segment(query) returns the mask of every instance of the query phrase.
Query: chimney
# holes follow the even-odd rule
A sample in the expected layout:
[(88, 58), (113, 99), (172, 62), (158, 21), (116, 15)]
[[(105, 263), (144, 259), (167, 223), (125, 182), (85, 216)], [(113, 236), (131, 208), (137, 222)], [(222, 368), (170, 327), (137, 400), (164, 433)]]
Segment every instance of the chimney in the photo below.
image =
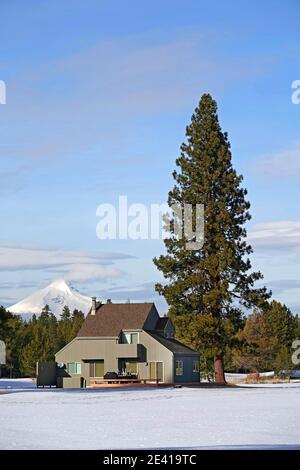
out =
[(112, 300), (111, 299), (107, 299), (107, 304), (112, 304)]
[(96, 307), (97, 299), (96, 297), (92, 297), (92, 306), (91, 315), (95, 315), (96, 313)]

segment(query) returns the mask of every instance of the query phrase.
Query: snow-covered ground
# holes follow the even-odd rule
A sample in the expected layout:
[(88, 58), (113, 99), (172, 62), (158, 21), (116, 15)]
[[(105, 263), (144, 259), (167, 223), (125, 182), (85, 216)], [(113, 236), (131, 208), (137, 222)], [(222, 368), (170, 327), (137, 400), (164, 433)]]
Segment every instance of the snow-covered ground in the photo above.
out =
[[(225, 377), (227, 382), (233, 382), (246, 380), (248, 376), (248, 374), (244, 373), (225, 373)], [(260, 377), (265, 378), (274, 377), (275, 374), (274, 371), (270, 371), (272, 372), (264, 372), (259, 374)]]
[(132, 448), (161, 449), (182, 448), (186, 449), (248, 447), (257, 448), (296, 447), (300, 448), (300, 384), (291, 386), (288, 384), (275, 387), (270, 386), (245, 388), (169, 388), (80, 390), (32, 389), (32, 385), (28, 380), (24, 382), (26, 388), (22, 389), (22, 381), (10, 382), (0, 379), (0, 416), (1, 422), (0, 449), (123, 449)]
[(13, 379), (9, 379), (4, 378), (0, 379), (0, 392), (4, 390), (8, 390), (27, 389), (36, 389), (36, 386), (33, 380), (29, 378)]

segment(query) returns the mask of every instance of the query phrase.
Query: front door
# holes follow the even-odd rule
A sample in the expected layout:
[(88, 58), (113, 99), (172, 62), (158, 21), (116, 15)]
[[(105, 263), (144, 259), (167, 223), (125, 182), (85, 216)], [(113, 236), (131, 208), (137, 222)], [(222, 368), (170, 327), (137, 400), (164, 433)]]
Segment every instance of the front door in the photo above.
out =
[(156, 381), (163, 382), (163, 362), (150, 362), (150, 380), (152, 381)]
[(163, 363), (161, 362), (157, 362), (157, 379), (159, 382), (163, 382)]
[(96, 361), (90, 362), (89, 367), (90, 365), (90, 378), (102, 378), (104, 375), (104, 362), (103, 360), (100, 360)]

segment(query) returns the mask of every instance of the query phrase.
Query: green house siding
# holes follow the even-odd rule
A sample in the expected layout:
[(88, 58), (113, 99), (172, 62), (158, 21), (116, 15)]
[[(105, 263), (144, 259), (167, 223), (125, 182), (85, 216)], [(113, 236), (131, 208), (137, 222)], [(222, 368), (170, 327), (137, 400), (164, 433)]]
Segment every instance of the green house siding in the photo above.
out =
[[(190, 356), (186, 355), (174, 355), (174, 383), (179, 383), (200, 382), (200, 373), (192, 371), (195, 369), (193, 362), (199, 362), (199, 356), (194, 354)], [(177, 366), (181, 363), (183, 367), (181, 368)], [(178, 375), (179, 372), (182, 375)]]

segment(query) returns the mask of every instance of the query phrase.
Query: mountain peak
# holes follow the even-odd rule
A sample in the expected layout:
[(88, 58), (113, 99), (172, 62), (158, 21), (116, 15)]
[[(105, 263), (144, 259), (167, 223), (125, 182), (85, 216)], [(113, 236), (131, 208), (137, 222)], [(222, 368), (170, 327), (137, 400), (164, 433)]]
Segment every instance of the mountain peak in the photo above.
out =
[(68, 291), (72, 288), (71, 287), (65, 279), (61, 278), (54, 280), (49, 286), (49, 287), (63, 291)]
[(63, 278), (60, 278), (55, 280), (46, 287), (37, 291), (30, 296), (22, 300), (9, 308), (9, 310), (13, 313), (21, 315), (25, 318), (29, 318), (34, 314), (39, 315), (45, 305), (48, 305), (52, 313), (54, 313), (57, 318), (59, 318), (64, 307), (68, 306), (71, 312), (75, 309), (80, 310), (86, 314), (89, 310), (91, 306), (91, 298), (82, 295), (75, 289)]

